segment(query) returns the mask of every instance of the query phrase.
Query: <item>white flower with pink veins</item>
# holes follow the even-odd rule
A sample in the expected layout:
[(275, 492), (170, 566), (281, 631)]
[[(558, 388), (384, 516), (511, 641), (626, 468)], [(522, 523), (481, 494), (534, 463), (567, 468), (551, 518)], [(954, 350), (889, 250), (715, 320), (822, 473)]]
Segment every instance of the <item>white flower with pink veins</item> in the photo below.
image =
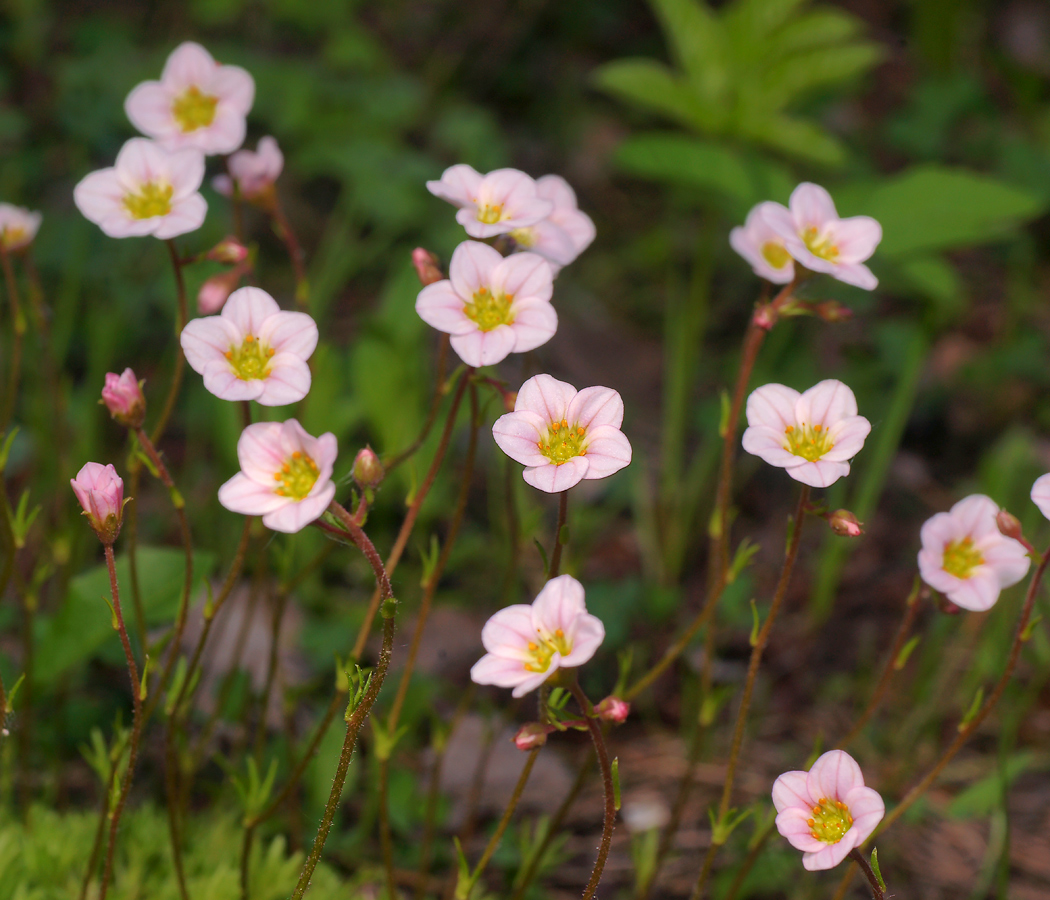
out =
[(337, 441), (333, 434), (327, 433), (315, 438), (308, 434), (294, 418), (283, 423), (267, 422), (256, 423), (245, 428), (238, 441), (237, 450), (241, 471), (220, 487), (217, 498), (225, 508), (238, 514), (262, 516), (263, 525), (275, 531), (294, 534), (320, 517), (334, 498), (335, 486), (331, 479), (334, 462), (337, 456)]
[(550, 262), (554, 274), (577, 258), (593, 241), (596, 235), (594, 223), (587, 214), (579, 210), (575, 192), (565, 179), (557, 175), (546, 175), (536, 181), (537, 195), (553, 203), (553, 209), (547, 217), (534, 225), (522, 227), (511, 232), (511, 236), (521, 249), (542, 255)]
[(527, 380), (518, 391), (514, 411), (501, 416), (493, 425), (493, 436), (497, 444), (509, 457), (526, 466), (522, 476), (529, 485), (549, 493), (565, 491), (584, 479), (604, 478), (627, 466), (632, 459), (632, 447), (621, 430), (624, 409), (622, 399), (616, 391), (603, 387), (590, 387), (578, 392), (573, 386), (544, 373)]
[(145, 138), (133, 138), (126, 142), (118, 154), (114, 166), (89, 173), (74, 188), (74, 203), (85, 217), (98, 225), (107, 236), (118, 238), (149, 235), (165, 240), (197, 230), (203, 223), (207, 213), (207, 203), (198, 191), (204, 176), (205, 162), (200, 151), (193, 149), (170, 151)]
[(252, 400), (267, 406), (279, 406), (298, 402), (309, 392), (312, 376), (307, 361), (318, 343), (318, 329), (313, 319), (305, 313), (282, 310), (271, 296), (259, 288), (245, 287), (231, 293), (220, 314), (191, 320), (182, 331), (180, 338), (187, 362), (197, 372), (202, 375), (206, 389), (222, 399), (233, 401)]
[(537, 254), (523, 253), (504, 258), (493, 248), (475, 241), (464, 241), (454, 251), (449, 268), (449, 278), (425, 286), (417, 297), (416, 309), (421, 318), (437, 330), (450, 334), (450, 344), (465, 363), (475, 367), (495, 364), (510, 354), (529, 351), (547, 342), (556, 332), (558, 319), (551, 302), (553, 279), (549, 263)]
[(208, 155), (230, 153), (238, 149), (245, 139), (246, 117), (253, 104), (255, 89), (253, 77), (240, 66), (218, 64), (205, 48), (194, 42), (183, 42), (169, 55), (159, 81), (146, 81), (136, 86), (125, 100), (125, 110), (129, 119), (138, 130), (172, 149), (192, 147)]
[(440, 180), (426, 182), (427, 189), (434, 195), (460, 208), (455, 217), (472, 238), (489, 238), (535, 224), (549, 215), (554, 209), (554, 203), (537, 195), (537, 183), (523, 171), (508, 168), (496, 170), (483, 176), (469, 165), (459, 164), (446, 169)]

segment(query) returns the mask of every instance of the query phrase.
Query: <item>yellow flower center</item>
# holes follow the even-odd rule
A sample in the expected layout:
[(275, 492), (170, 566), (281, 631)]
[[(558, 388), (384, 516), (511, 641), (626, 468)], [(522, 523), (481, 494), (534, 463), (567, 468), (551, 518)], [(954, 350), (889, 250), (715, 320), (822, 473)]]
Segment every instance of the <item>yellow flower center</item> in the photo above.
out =
[(513, 323), (514, 318), (510, 311), (513, 297), (502, 293), (494, 295), (487, 287), (475, 292), (470, 302), (466, 304), (464, 311), (467, 316), (478, 325), (479, 330), (486, 332), (491, 331), (501, 325)]
[(537, 628), (537, 641), (528, 643), (529, 660), (523, 664), (525, 670), (531, 672), (545, 672), (549, 667), (554, 653), (559, 652), (563, 658), (572, 652), (572, 646), (567, 640), (562, 630), (558, 629), (548, 637), (544, 637), (541, 631)]
[(848, 808), (843, 802), (822, 798), (812, 809), (812, 817), (807, 820), (811, 835), (815, 839), (828, 844), (838, 843), (848, 831), (854, 822)]
[(4, 227), (0, 235), (0, 243), (2, 243), (5, 249), (11, 249), (21, 244), (25, 240), (27, 233), (26, 228), (15, 226)]
[(972, 538), (967, 537), (963, 539), (946, 543), (944, 547), (942, 568), (947, 572), (960, 579), (968, 579), (975, 568), (984, 564), (984, 560), (981, 554), (974, 546)]
[(495, 224), (501, 221), (502, 218), (503, 208), (501, 204), (490, 205), (486, 203), (484, 206), (477, 207), (476, 216), (477, 220), (485, 224)]
[(798, 427), (789, 426), (785, 429), (786, 441), (786, 448), (793, 454), (812, 462), (820, 459), (833, 448), (834, 444), (827, 429), (820, 425), (806, 425)]
[(833, 262), (837, 260), (839, 253), (839, 249), (830, 235), (820, 233), (816, 227), (810, 226), (803, 231), (802, 238), (806, 246), (814, 256)]
[(138, 219), (143, 219), (167, 215), (172, 210), (171, 201), (173, 187), (167, 183), (151, 181), (146, 183), (141, 186), (138, 193), (128, 194), (123, 198), (123, 204), (133, 218)]
[(519, 247), (530, 248), (535, 244), (536, 235), (534, 229), (530, 227), (515, 229), (510, 232), (510, 236)]
[(541, 453), (550, 459), (554, 465), (561, 465), (575, 457), (585, 455), (586, 449), (582, 444), (587, 430), (578, 424), (570, 427), (567, 421), (563, 419), (560, 423), (551, 423), (548, 427), (547, 437), (538, 441), (537, 446)]
[(274, 490), (276, 494), (283, 497), (288, 497), (298, 502), (304, 499), (311, 491), (319, 476), (319, 467), (309, 455), (296, 451), (284, 464), (280, 470), (274, 474), (274, 479), (281, 485)]
[(790, 260), (790, 255), (782, 243), (775, 241), (768, 241), (762, 247), (761, 252), (766, 261), (775, 269), (782, 269)]
[(191, 86), (174, 100), (172, 108), (173, 116), (185, 134), (212, 124), (219, 97), (204, 94), (195, 86)]
[(241, 347), (232, 347), (224, 354), (238, 378), (242, 380), (265, 379), (270, 373), (269, 361), (274, 355), (275, 351), (250, 334), (245, 337)]

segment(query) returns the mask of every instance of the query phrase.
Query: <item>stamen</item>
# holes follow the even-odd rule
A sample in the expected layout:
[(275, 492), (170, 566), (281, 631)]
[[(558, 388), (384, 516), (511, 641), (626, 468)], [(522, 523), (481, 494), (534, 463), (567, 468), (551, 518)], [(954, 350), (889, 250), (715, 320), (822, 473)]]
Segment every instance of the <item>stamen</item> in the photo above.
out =
[(190, 87), (174, 100), (172, 107), (172, 114), (182, 131), (186, 133), (211, 125), (214, 119), (219, 97), (203, 94), (196, 85)]
[(963, 580), (970, 578), (975, 568), (984, 564), (984, 559), (980, 551), (976, 549), (972, 537), (967, 537), (961, 540), (948, 542), (944, 546), (942, 569), (952, 575)]
[(171, 198), (173, 194), (173, 186), (160, 181), (151, 181), (140, 186), (138, 193), (130, 193), (124, 196), (123, 205), (133, 219), (144, 219), (167, 215), (171, 210)]
[(548, 427), (548, 431), (546, 437), (538, 442), (538, 449), (555, 465), (561, 465), (575, 457), (586, 455), (586, 445), (584, 440), (586, 433), (586, 428), (577, 424), (571, 427), (565, 418), (559, 423), (551, 423)]

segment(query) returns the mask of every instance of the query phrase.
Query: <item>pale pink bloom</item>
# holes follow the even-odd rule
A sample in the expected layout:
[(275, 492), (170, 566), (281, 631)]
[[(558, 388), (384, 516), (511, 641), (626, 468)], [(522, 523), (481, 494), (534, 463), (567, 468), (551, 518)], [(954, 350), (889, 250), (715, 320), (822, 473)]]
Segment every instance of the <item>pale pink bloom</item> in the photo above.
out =
[(234, 401), (252, 399), (265, 406), (281, 406), (299, 401), (309, 392), (311, 375), (307, 361), (318, 344), (318, 329), (313, 319), (306, 313), (283, 311), (268, 293), (256, 287), (243, 287), (231, 294), (220, 315), (194, 319), (181, 332), (181, 342), (187, 361), (193, 369), (202, 375), (205, 387), (219, 398)]
[(219, 488), (218, 500), (228, 510), (245, 515), (260, 515), (265, 526), (275, 531), (294, 534), (320, 517), (333, 499), (336, 489), (330, 477), (337, 454), (337, 440), (331, 432), (316, 438), (310, 436), (294, 418), (283, 423), (261, 422), (246, 427), (238, 440), (237, 451), (241, 471)]
[(503, 415), (493, 425), (493, 435), (496, 443), (509, 457), (526, 466), (522, 477), (533, 487), (551, 493), (567, 490), (583, 479), (599, 479), (615, 473), (630, 463), (632, 456), (631, 446), (621, 430), (624, 409), (622, 400), (617, 391), (604, 387), (590, 387), (577, 392), (576, 388), (545, 373), (527, 380), (517, 393), (514, 411)]
[(794, 265), (791, 255), (786, 248), (784, 239), (777, 234), (767, 220), (765, 215), (772, 210), (785, 210), (779, 203), (763, 202), (749, 210), (744, 226), (731, 229), (729, 240), (731, 247), (751, 265), (755, 274), (773, 283), (786, 284), (794, 278)]
[(575, 193), (569, 184), (558, 175), (546, 175), (536, 181), (537, 195), (553, 204), (553, 210), (547, 217), (534, 225), (515, 229), (510, 235), (521, 249), (539, 254), (549, 260), (554, 274), (577, 258), (594, 240), (596, 233), (594, 223), (588, 215), (579, 210)]
[(819, 757), (809, 771), (790, 771), (776, 778), (772, 790), (772, 798), (778, 814), (775, 821), (777, 829), (793, 847), (803, 851), (803, 865), (806, 870), (815, 871), (834, 868), (856, 847), (860, 846), (871, 834), (886, 812), (884, 802), (876, 791), (864, 785), (863, 775), (856, 761), (843, 750), (832, 750)]
[(475, 241), (465, 241), (456, 248), (450, 261), (449, 278), (425, 286), (417, 297), (416, 310), (423, 320), (440, 331), (450, 334), (450, 344), (464, 362), (473, 367), (495, 364), (513, 352), (527, 352), (547, 342), (557, 330), (557, 315), (550, 301), (553, 290), (553, 278), (549, 263), (538, 254), (523, 253), (504, 258), (493, 248)]
[(213, 315), (220, 312), (231, 294), (236, 289), (242, 274), (239, 268), (235, 268), (219, 273), (208, 278), (202, 283), (197, 296), (197, 304), (198, 312), (205, 315)]
[(583, 586), (572, 576), (562, 575), (548, 581), (531, 605), (515, 604), (495, 613), (483, 627), (481, 638), (487, 653), (470, 670), (474, 683), (514, 689), (512, 695), (517, 698), (540, 686), (558, 669), (578, 667), (589, 660), (603, 641), (605, 632), (602, 622), (586, 611)]
[(123, 504), (123, 483), (112, 464), (104, 465), (87, 461), (70, 484), (89, 522), (101, 541), (106, 544), (111, 544), (116, 540), (121, 527)]
[(1040, 511), (1046, 518), (1050, 519), (1050, 472), (1048, 474), (1041, 476), (1035, 481), (1031, 490), (1031, 498)]
[(489, 238), (535, 224), (553, 212), (553, 202), (538, 196), (536, 182), (524, 172), (508, 168), (495, 170), (483, 176), (469, 165), (461, 164), (446, 169), (440, 180), (426, 182), (427, 189), (434, 195), (460, 208), (455, 217), (471, 237)]
[(153, 141), (142, 138), (133, 138), (126, 142), (119, 153), (114, 166), (89, 173), (74, 188), (74, 201), (84, 216), (98, 225), (106, 235), (117, 238), (151, 235), (159, 239), (167, 239), (196, 230), (204, 223), (208, 205), (198, 190), (203, 179), (205, 164), (203, 155), (198, 150), (188, 149), (169, 152)]
[(778, 204), (766, 204), (762, 216), (772, 230), (783, 239), (786, 249), (796, 261), (812, 271), (826, 273), (839, 280), (867, 290), (877, 288), (878, 280), (862, 262), (873, 254), (882, 237), (881, 225), (868, 215), (839, 219), (832, 197), (823, 187), (806, 182), (797, 186), (791, 195), (788, 209)]
[(0, 203), (0, 244), (6, 252), (14, 252), (23, 249), (31, 244), (36, 235), (42, 221), (41, 213), (33, 211), (7, 203)]
[(109, 373), (105, 374), (105, 383), (101, 393), (102, 400), (113, 418), (126, 427), (137, 428), (142, 424), (146, 409), (146, 402), (139, 382), (132, 369), (126, 368), (122, 374)]
[(233, 185), (236, 181), (240, 195), (248, 200), (253, 200), (269, 193), (283, 169), (284, 159), (276, 140), (269, 135), (259, 140), (256, 151), (242, 149), (231, 155), (227, 163), (229, 174), (218, 175), (211, 181), (215, 190), (228, 197), (233, 195)]
[(743, 449), (775, 466), (783, 467), (793, 479), (814, 487), (827, 487), (850, 472), (849, 462), (861, 449), (871, 427), (867, 419), (858, 415), (856, 400), (852, 391), (840, 381), (828, 379), (802, 393), (781, 384), (767, 384), (757, 389), (749, 396), (746, 407), (748, 426), (742, 437)]
[(971, 611), (985, 611), (995, 604), (1001, 590), (1018, 582), (1026, 575), (1031, 562), (1021, 542), (1001, 534), (997, 524), (998, 505), (987, 496), (976, 494), (967, 497), (955, 504), (950, 511), (937, 513), (925, 522), (920, 533), (922, 548), (917, 556), (921, 578), (931, 587), (942, 593), (955, 605)]
[(244, 142), (247, 115), (253, 104), (255, 88), (253, 77), (240, 66), (218, 64), (205, 48), (194, 42), (183, 42), (169, 55), (159, 81), (146, 81), (136, 86), (125, 100), (125, 111), (132, 124), (140, 131), (171, 149), (194, 148), (208, 155), (232, 153)]

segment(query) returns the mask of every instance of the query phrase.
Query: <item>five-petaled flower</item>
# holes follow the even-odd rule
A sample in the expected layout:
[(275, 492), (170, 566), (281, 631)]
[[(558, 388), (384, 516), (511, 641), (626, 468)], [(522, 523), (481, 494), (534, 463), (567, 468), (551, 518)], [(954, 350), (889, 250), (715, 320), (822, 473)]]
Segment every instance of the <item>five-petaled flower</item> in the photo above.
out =
[(103, 544), (112, 545), (120, 532), (124, 500), (123, 495), (123, 483), (112, 464), (104, 465), (87, 461), (70, 484), (91, 526)]
[(596, 233), (594, 224), (590, 217), (579, 209), (576, 194), (564, 178), (554, 174), (541, 177), (536, 182), (536, 192), (539, 197), (552, 203), (553, 209), (546, 217), (533, 225), (516, 228), (510, 235), (521, 249), (539, 254), (548, 260), (555, 275), (561, 268), (575, 260), (594, 240)]
[(772, 798), (778, 814), (775, 823), (778, 830), (795, 848), (803, 851), (803, 866), (810, 871), (829, 869), (838, 865), (850, 852), (866, 840), (885, 813), (884, 801), (876, 791), (866, 786), (859, 766), (851, 756), (842, 750), (832, 750), (819, 757), (809, 771), (790, 771), (779, 776), (772, 787)]
[(495, 364), (513, 352), (527, 352), (547, 342), (557, 330), (557, 315), (550, 301), (553, 290), (551, 267), (543, 257), (530, 253), (516, 254), (505, 259), (493, 248), (475, 241), (465, 241), (456, 248), (450, 261), (449, 278), (425, 286), (417, 297), (416, 310), (423, 320), (437, 329), (451, 335), (450, 344), (464, 362), (473, 367)]
[(615, 473), (630, 463), (632, 456), (631, 446), (621, 430), (624, 408), (619, 392), (605, 387), (590, 387), (577, 392), (573, 386), (544, 373), (527, 380), (517, 393), (514, 411), (503, 415), (493, 425), (493, 436), (499, 447), (510, 457), (526, 466), (522, 478), (532, 486), (551, 493), (567, 490), (583, 479), (599, 479)]
[(838, 280), (871, 291), (879, 282), (863, 262), (873, 254), (882, 237), (881, 225), (869, 216), (839, 218), (832, 198), (824, 188), (806, 181), (793, 190), (788, 209), (776, 203), (763, 204), (762, 219), (783, 240), (785, 248), (796, 261), (812, 271), (829, 274)]
[(486, 238), (534, 225), (552, 213), (554, 204), (538, 195), (536, 182), (524, 172), (508, 168), (495, 170), (483, 176), (469, 165), (459, 164), (445, 170), (440, 180), (426, 182), (427, 189), (434, 195), (460, 207), (455, 217), (471, 237)]
[(1029, 569), (1030, 560), (1024, 547), (1020, 542), (1001, 533), (995, 520), (1000, 508), (991, 498), (976, 493), (958, 502), (947, 512), (937, 513), (923, 524), (920, 535), (922, 547), (918, 555), (918, 565), (922, 579), (931, 587), (942, 593), (956, 606), (972, 611), (984, 611), (995, 605), (1001, 590), (1022, 580)]
[(169, 55), (159, 81), (146, 81), (136, 86), (125, 100), (125, 111), (131, 123), (143, 133), (172, 149), (192, 147), (207, 155), (231, 153), (241, 146), (245, 136), (247, 115), (253, 104), (255, 88), (253, 77), (240, 66), (218, 64), (205, 48), (194, 42), (183, 42)]
[(583, 586), (568, 574), (549, 580), (531, 605), (515, 604), (495, 613), (483, 627), (481, 638), (487, 653), (471, 668), (471, 678), (475, 683), (513, 689), (513, 696), (517, 698), (540, 686), (558, 669), (578, 667), (589, 660), (603, 641), (605, 632), (602, 622), (586, 611)]
[(310, 436), (294, 418), (283, 423), (261, 422), (246, 427), (238, 440), (237, 452), (241, 470), (219, 488), (218, 500), (228, 510), (245, 515), (260, 515), (265, 526), (275, 531), (294, 534), (320, 517), (333, 499), (336, 489), (330, 477), (337, 454), (337, 440), (331, 432), (316, 438)]
[(205, 387), (218, 397), (228, 400), (255, 400), (262, 405), (277, 406), (298, 402), (309, 392), (311, 375), (307, 361), (317, 345), (318, 329), (313, 319), (306, 313), (283, 311), (268, 293), (256, 287), (243, 287), (231, 293), (220, 315), (194, 319), (181, 332), (181, 343), (189, 365), (203, 377)]
[(161, 239), (167, 239), (199, 229), (207, 212), (207, 203), (198, 191), (204, 175), (205, 159), (198, 150), (186, 149), (169, 152), (156, 143), (144, 138), (133, 138), (126, 142), (118, 154), (114, 166), (89, 173), (74, 188), (74, 200), (81, 213), (99, 226), (106, 235), (117, 238), (148, 235)]
[(785, 241), (768, 222), (766, 216), (770, 211), (784, 209), (780, 204), (768, 201), (757, 205), (750, 210), (743, 226), (735, 227), (731, 230), (729, 240), (731, 247), (751, 265), (755, 274), (773, 283), (784, 284), (791, 282), (795, 275), (793, 260), (785, 245)]
[(229, 157), (227, 164), (229, 174), (217, 175), (212, 182), (214, 189), (225, 196), (232, 196), (235, 184), (240, 195), (250, 201), (264, 201), (270, 197), (273, 187), (283, 168), (284, 158), (276, 140), (271, 135), (259, 139), (256, 151), (241, 149)]
[(775, 466), (783, 467), (793, 479), (814, 487), (827, 487), (850, 472), (849, 462), (861, 449), (870, 430), (870, 422), (857, 414), (856, 398), (848, 386), (830, 378), (802, 393), (781, 384), (767, 384), (755, 390), (747, 400), (746, 415), (749, 426), (741, 437), (744, 450)]
[(41, 213), (33, 211), (7, 203), (0, 203), (0, 246), (6, 252), (15, 252), (23, 249), (31, 244), (40, 226), (42, 219)]
[(101, 394), (102, 400), (113, 419), (128, 428), (137, 428), (141, 426), (146, 412), (146, 402), (139, 382), (132, 368), (126, 368), (122, 374), (107, 373)]

